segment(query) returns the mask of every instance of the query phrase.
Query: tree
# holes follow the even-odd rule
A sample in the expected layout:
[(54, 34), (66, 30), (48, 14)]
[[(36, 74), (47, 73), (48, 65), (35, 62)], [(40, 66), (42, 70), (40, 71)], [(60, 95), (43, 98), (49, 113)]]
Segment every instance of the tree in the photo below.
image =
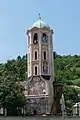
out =
[[(26, 98), (24, 94), (23, 93), (24, 89), (23, 87), (16, 84), (16, 81), (20, 81), (22, 80), (23, 82), (23, 74), (25, 74), (24, 68), (22, 69), (23, 71), (20, 75), (19, 72), (21, 71), (19, 71), (22, 66), (24, 62), (25, 61), (21, 61), (21, 59), (17, 59), (19, 60), (8, 60), (7, 63), (0, 65), (0, 104), (2, 107), (7, 109), (9, 111), (7, 112), (12, 112), (11, 114), (17, 113), (16, 112), (17, 108), (24, 107), (22, 106), (26, 105)], [(20, 62), (19, 67), (17, 63)]]
[(17, 110), (17, 108), (24, 107), (22, 106), (26, 105), (26, 98), (22, 92), (24, 89), (16, 84), (15, 83), (13, 80), (13, 76), (11, 80), (11, 76), (7, 76), (3, 81), (0, 81), (0, 102), (3, 108), (6, 108), (9, 112), (9, 110), (13, 112), (13, 110)]
[[(15, 83), (19, 81), (23, 81), (27, 80), (27, 55), (22, 56), (21, 58), (20, 54), (16, 59), (10, 60), (9, 60), (5, 63), (0, 64), (0, 102), (3, 106), (8, 108), (10, 106), (12, 108), (14, 107), (14, 103), (16, 107), (22, 105), (24, 106), (26, 100), (24, 94), (22, 93), (23, 89), (19, 86), (15, 85)], [(54, 60), (55, 79), (57, 83), (63, 83), (64, 85), (64, 93), (66, 102), (66, 106), (71, 109), (68, 110), (71, 110), (73, 104), (74, 105), (78, 100), (79, 102), (79, 99), (77, 95), (80, 91), (79, 92), (80, 80), (80, 56), (78, 55), (73, 55), (75, 56), (68, 55), (64, 56), (58, 55), (54, 50), (53, 54)], [(71, 85), (76, 85), (79, 87), (74, 89), (73, 89)]]

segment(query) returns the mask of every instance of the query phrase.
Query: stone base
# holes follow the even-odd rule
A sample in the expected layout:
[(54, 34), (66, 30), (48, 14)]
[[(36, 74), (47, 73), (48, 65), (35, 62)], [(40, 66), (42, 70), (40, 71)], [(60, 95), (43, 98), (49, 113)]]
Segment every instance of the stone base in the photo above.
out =
[(33, 77), (29, 79), (27, 83), (27, 89), (28, 93), (27, 98), (28, 98), (27, 107), (27, 111), (32, 113), (33, 114), (34, 110), (36, 114), (45, 114), (50, 113), (53, 99), (52, 92), (54, 90), (50, 89), (52, 88), (52, 85), (50, 79), (44, 79), (43, 77), (39, 76), (31, 76)]
[(28, 98), (28, 103), (27, 101), (26, 109), (27, 113), (34, 114), (50, 114), (51, 108), (52, 105), (48, 103), (48, 97), (47, 96), (45, 97), (46, 96), (39, 98)]

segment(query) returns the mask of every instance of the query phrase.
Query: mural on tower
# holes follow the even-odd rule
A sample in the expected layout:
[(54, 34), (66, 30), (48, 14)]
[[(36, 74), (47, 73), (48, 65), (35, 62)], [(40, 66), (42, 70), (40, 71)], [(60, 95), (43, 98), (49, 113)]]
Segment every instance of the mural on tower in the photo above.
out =
[(46, 74), (48, 73), (48, 63), (49, 62), (45, 61), (43, 63), (43, 73)]
[[(48, 102), (47, 99), (44, 98), (37, 98), (37, 99), (32, 98), (32, 99), (28, 99), (28, 104), (27, 104), (27, 111), (31, 113), (33, 112), (33, 108), (36, 109), (38, 113), (44, 114), (45, 113), (45, 103), (47, 103)], [(46, 107), (46, 109), (49, 109)], [(30, 106), (30, 104), (32, 105)], [(31, 104), (32, 103), (32, 104)]]
[(28, 94), (31, 95), (35, 95), (44, 94), (43, 91), (45, 88), (45, 82), (40, 79), (40, 77), (33, 77), (33, 79), (32, 80), (28, 82)]

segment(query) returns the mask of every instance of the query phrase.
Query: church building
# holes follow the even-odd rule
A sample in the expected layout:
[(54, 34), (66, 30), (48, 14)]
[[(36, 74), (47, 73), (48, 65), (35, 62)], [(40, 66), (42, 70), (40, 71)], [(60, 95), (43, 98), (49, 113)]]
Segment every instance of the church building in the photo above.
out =
[(39, 114), (44, 114), (42, 113), (49, 114), (51, 111), (51, 109), (53, 101), (53, 86), (52, 84), (54, 80), (54, 70), (53, 53), (53, 31), (50, 27), (50, 26), (45, 23), (39, 13), (39, 18), (34, 22), (31, 28), (27, 30), (28, 49), (28, 74), (27, 87), (27, 91), (28, 107), (27, 107), (29, 111), (32, 110), (30, 111), (37, 110), (35, 111)]

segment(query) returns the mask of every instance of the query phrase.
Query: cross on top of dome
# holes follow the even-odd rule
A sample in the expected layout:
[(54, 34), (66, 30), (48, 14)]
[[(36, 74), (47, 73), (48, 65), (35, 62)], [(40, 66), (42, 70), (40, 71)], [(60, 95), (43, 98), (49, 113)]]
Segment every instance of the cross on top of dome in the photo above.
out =
[(39, 19), (41, 19), (40, 12), (39, 14)]

